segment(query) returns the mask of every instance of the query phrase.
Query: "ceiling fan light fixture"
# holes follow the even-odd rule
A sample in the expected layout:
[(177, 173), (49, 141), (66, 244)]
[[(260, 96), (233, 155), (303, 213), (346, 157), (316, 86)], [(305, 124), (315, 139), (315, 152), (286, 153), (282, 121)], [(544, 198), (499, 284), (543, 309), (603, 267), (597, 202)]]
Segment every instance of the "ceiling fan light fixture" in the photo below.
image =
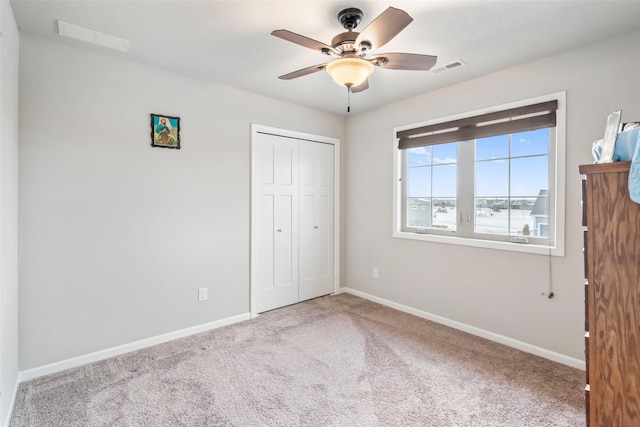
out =
[(327, 73), (333, 78), (336, 83), (347, 88), (359, 86), (361, 84), (373, 73), (374, 65), (364, 59), (356, 58), (341, 58), (327, 64), (326, 69)]

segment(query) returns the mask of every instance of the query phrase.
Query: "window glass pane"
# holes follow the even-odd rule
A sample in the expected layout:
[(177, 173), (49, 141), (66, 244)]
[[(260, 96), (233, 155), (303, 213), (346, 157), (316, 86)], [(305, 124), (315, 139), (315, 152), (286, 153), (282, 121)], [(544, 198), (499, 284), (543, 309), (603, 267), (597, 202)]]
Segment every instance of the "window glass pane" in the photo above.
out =
[(407, 197), (431, 197), (431, 167), (417, 167), (408, 169), (408, 174)]
[(475, 175), (476, 179), (475, 186), (475, 193), (476, 197), (504, 197), (509, 195), (509, 164), (508, 160), (495, 160), (493, 161), (488, 161), (476, 162), (475, 167)]
[(433, 152), (433, 163), (436, 164), (452, 163), (456, 163), (457, 159), (457, 142), (449, 143), (432, 146)]
[(431, 199), (427, 198), (407, 198), (406, 215), (406, 226), (411, 227), (419, 227), (424, 228), (433, 226), (432, 217)]
[(548, 190), (548, 156), (541, 156), (537, 157), (528, 157), (511, 159), (511, 197), (519, 197), (526, 196), (530, 197), (537, 196), (541, 190)]
[(549, 129), (547, 128), (531, 131), (516, 133), (512, 135), (511, 157), (527, 156), (532, 155), (548, 154), (549, 148)]
[(455, 211), (457, 192), (457, 142), (430, 147), (424, 147), (409, 150), (407, 162), (414, 166), (407, 167), (407, 182), (406, 227), (428, 228), (451, 231), (456, 231), (456, 215)]
[(531, 209), (535, 202), (536, 198), (512, 198), (510, 206), (510, 229), (509, 234), (513, 236), (534, 236), (534, 220), (531, 214)]
[(542, 237), (549, 237), (549, 209), (548, 190), (541, 190), (534, 202), (531, 208), (530, 214), (532, 221), (531, 235)]
[(407, 150), (408, 162), (409, 167), (417, 166), (430, 165), (431, 163), (431, 147), (418, 147)]
[(442, 197), (444, 198), (433, 198), (433, 228), (441, 230), (452, 231), (452, 232), (456, 231), (456, 201), (455, 197), (448, 198)]
[(509, 135), (501, 135), (478, 139), (477, 138), (475, 146), (476, 154), (475, 156), (476, 160), (485, 160), (507, 158), (509, 157)]
[(508, 198), (490, 197), (492, 198), (475, 198), (475, 210), (474, 231), (477, 233), (492, 234), (508, 234), (509, 228), (509, 219)]
[(433, 175), (432, 180), (432, 193), (433, 197), (448, 197), (455, 198), (457, 193), (457, 167), (454, 163), (449, 165), (439, 165), (431, 167)]

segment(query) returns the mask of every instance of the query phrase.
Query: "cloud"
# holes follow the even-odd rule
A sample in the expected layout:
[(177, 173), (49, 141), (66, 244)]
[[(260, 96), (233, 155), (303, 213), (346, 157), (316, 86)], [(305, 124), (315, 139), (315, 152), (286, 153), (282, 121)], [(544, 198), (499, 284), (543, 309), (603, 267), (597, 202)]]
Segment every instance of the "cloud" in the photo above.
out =
[(409, 150), (414, 154), (418, 154), (430, 156), (431, 152), (428, 148), (429, 147), (416, 147)]
[(433, 163), (441, 163), (439, 164), (445, 163), (454, 164), (458, 161), (457, 160), (456, 158), (448, 158), (450, 157), (444, 158), (439, 158), (437, 157), (433, 159)]

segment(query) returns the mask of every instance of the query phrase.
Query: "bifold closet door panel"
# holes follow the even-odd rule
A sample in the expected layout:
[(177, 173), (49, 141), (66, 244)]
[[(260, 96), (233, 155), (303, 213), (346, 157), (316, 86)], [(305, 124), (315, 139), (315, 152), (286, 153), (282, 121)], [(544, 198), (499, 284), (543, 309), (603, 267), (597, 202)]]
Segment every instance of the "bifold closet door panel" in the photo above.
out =
[(254, 144), (254, 174), (253, 178), (254, 204), (254, 234), (252, 250), (256, 299), (257, 313), (298, 302), (298, 214), (298, 146), (295, 140), (264, 134), (259, 134)]
[(334, 192), (334, 146), (329, 144), (300, 141), (298, 155), (299, 165), (299, 300), (301, 301), (332, 293), (334, 285), (333, 258), (334, 237), (333, 206)]

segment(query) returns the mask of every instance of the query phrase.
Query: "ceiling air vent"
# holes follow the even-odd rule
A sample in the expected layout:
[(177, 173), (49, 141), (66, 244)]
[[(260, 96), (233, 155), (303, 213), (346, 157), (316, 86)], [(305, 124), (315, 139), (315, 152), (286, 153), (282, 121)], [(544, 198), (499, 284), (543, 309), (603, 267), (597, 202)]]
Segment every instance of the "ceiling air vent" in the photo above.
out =
[(464, 60), (458, 59), (448, 63), (431, 69), (430, 71), (435, 74), (439, 74), (445, 72), (458, 68), (468, 65), (463, 61)]
[(97, 45), (103, 47), (117, 50), (122, 52), (126, 52), (130, 46), (130, 41), (102, 33), (62, 21), (58, 21), (58, 31), (60, 35), (81, 41)]

